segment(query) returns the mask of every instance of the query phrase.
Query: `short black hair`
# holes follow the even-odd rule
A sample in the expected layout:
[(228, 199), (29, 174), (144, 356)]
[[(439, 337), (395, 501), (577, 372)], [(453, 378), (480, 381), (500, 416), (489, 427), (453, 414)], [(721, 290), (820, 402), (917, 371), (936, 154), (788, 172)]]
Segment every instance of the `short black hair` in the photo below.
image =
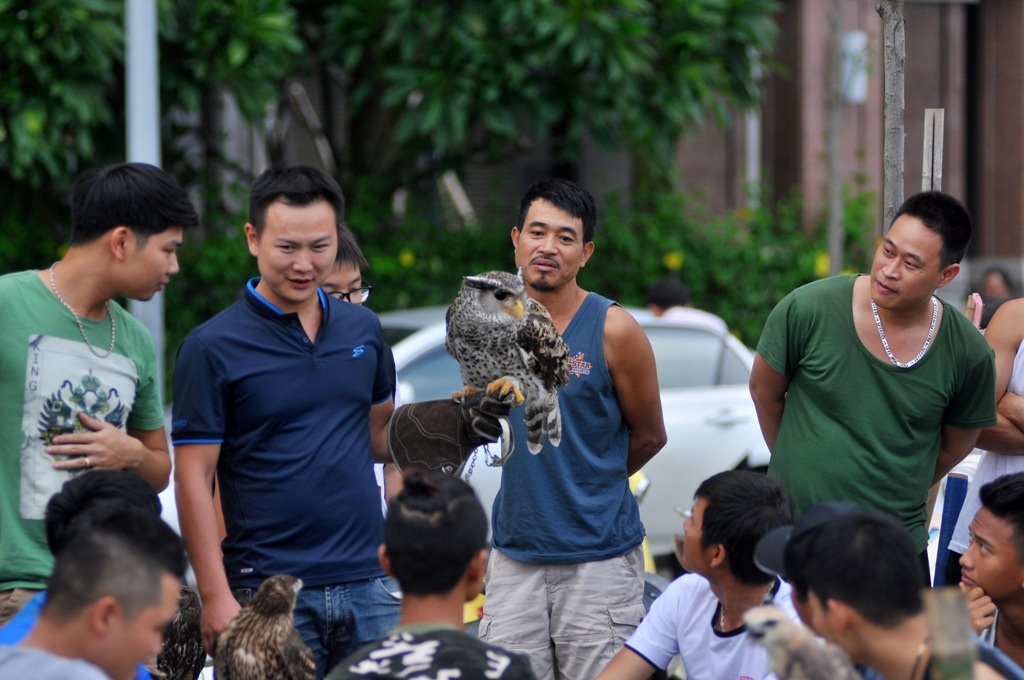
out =
[(107, 507), (91, 511), (89, 524), (78, 527), (56, 555), (55, 566), (47, 585), (47, 597), (42, 613), (61, 621), (71, 620), (103, 596), (114, 596), (130, 621), (144, 609), (158, 604), (162, 596), (162, 580), (165, 573), (181, 581), (184, 577), (186, 565), (184, 544), (178, 535), (162, 520), (149, 511), (138, 508)]
[(581, 186), (569, 180), (558, 178), (548, 178), (535, 183), (526, 193), (520, 202), (517, 223), (517, 230), (522, 231), (530, 206), (537, 200), (544, 200), (583, 222), (583, 243), (589, 243), (593, 240), (597, 217), (597, 211), (593, 196)]
[(646, 303), (653, 304), (663, 309), (667, 309), (678, 306), (688, 306), (691, 302), (690, 291), (684, 282), (675, 274), (668, 274), (657, 281), (648, 289)]
[(336, 222), (340, 226), (344, 217), (345, 201), (341, 188), (331, 176), (322, 170), (308, 165), (293, 165), (289, 166), (271, 168), (263, 172), (253, 183), (250, 192), (248, 219), (255, 229), (257, 236), (261, 235), (265, 224), (266, 211), (270, 205), (276, 201), (281, 201), (288, 205), (301, 207), (310, 205), (320, 200), (326, 201), (334, 210)]
[(138, 238), (143, 245), (149, 237), (175, 227), (186, 229), (198, 226), (199, 219), (194, 207), (185, 192), (174, 178), (160, 168), (144, 163), (124, 163), (90, 169), (79, 176), (72, 189), (71, 198), (72, 231), (71, 245), (80, 245), (90, 243), (117, 226), (128, 227)]
[(704, 548), (719, 544), (725, 548), (731, 573), (740, 583), (753, 586), (771, 583), (775, 577), (757, 568), (753, 556), (755, 547), (763, 535), (778, 527), (791, 524), (793, 520), (793, 507), (791, 499), (777, 480), (764, 474), (747, 470), (732, 470), (716, 474), (702, 482), (694, 496), (707, 502), (703, 516), (701, 544)]
[(876, 511), (859, 509), (827, 521), (812, 537), (803, 555), (802, 571), (809, 589), (826, 607), (829, 598), (847, 604), (872, 624), (885, 628), (892, 628), (923, 611), (921, 563), (912, 540), (904, 527), (891, 518)]
[(911, 196), (899, 207), (893, 221), (903, 215), (917, 218), (929, 229), (941, 237), (943, 244), (940, 257), (940, 267), (944, 268), (950, 264), (962, 262), (973, 233), (972, 218), (968, 210), (959, 200), (952, 196), (939, 191), (926, 191)]
[(473, 558), (486, 547), (487, 523), (485, 512), (473, 489), (460, 479), (438, 472), (428, 472), (414, 467), (405, 476), (403, 490), (389, 502), (387, 518), (384, 523), (384, 545), (393, 573), (403, 592), (416, 596), (449, 593), (464, 575)]
[(115, 470), (93, 470), (76, 475), (65, 482), (60, 491), (50, 498), (45, 509), (44, 522), (48, 544), (54, 555), (60, 550), (77, 528), (81, 519), (88, 517), (90, 511), (101, 507), (138, 508), (148, 511), (155, 516), (159, 516), (162, 508), (159, 498), (154, 488), (135, 473)]
[(1012, 529), (1012, 539), (1018, 563), (1024, 563), (1024, 471), (1012, 474), (1004, 475), (982, 486), (979, 492), (979, 496), (982, 506), (998, 518), (1008, 523)]
[(368, 262), (365, 256), (361, 250), (353, 233), (348, 226), (340, 225), (338, 232), (338, 249), (335, 261), (335, 267), (339, 267), (348, 265), (359, 268), (361, 273), (368, 268)]

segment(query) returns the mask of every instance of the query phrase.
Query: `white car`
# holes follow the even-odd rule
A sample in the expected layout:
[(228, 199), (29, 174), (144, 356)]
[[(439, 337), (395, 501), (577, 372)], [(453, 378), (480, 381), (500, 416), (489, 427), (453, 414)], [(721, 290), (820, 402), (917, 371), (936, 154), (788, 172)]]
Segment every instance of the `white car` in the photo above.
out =
[[(668, 443), (643, 469), (651, 482), (639, 507), (652, 552), (660, 564), (673, 565), (673, 536), (682, 532), (682, 518), (676, 509), (689, 509), (698, 484), (714, 473), (736, 468), (762, 468), (768, 465), (770, 454), (764, 443), (747, 386), (754, 353), (731, 334), (717, 332), (701, 325), (659, 320), (646, 310), (628, 309), (643, 327), (655, 352)], [(462, 386), (457, 363), (445, 350), (444, 307), (429, 307), (380, 314), (386, 340), (392, 345), (398, 374), (401, 403), (447, 398)], [(500, 481), (500, 469), (488, 467), (480, 454), (465, 467), (473, 470), (469, 479), (489, 512)]]

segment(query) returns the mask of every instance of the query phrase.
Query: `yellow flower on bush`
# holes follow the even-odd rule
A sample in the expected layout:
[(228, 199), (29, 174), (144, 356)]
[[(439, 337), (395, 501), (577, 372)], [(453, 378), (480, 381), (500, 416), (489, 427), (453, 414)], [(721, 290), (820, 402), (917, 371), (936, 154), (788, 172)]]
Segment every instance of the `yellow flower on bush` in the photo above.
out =
[(683, 251), (669, 251), (664, 255), (662, 260), (664, 267), (670, 271), (677, 271), (682, 268), (685, 258)]
[(830, 258), (827, 252), (821, 251), (816, 254), (814, 267), (815, 275), (819, 278), (823, 278), (828, 276), (830, 272)]
[(400, 251), (398, 258), (400, 264), (404, 267), (408, 268), (413, 266), (416, 261), (415, 253), (409, 249), (404, 249)]

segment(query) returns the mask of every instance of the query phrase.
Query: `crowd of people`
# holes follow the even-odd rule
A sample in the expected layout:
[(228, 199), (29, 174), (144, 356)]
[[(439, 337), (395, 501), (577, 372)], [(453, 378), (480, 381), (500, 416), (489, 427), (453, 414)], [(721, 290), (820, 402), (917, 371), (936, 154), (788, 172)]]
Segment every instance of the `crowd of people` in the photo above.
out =
[[(154, 513), (172, 469), (152, 346), (146, 330), (114, 298), (149, 299), (178, 271), (175, 251), (198, 218), (181, 186), (157, 167), (130, 163), (88, 171), (72, 190), (72, 245), (50, 268), (0, 276), (0, 422), (5, 432), (0, 459), (0, 677), (144, 679), (155, 666), (162, 631), (174, 614), (188, 554), (202, 602), (199, 628), (204, 651), (216, 656), (218, 639), (266, 579), (284, 573), (302, 582), (292, 611), (295, 629), (315, 661), (317, 678), (408, 677), (639, 679), (665, 672), (677, 656), (690, 679), (771, 678), (774, 660), (746, 623), (749, 612), (769, 604), (843, 650), (863, 678), (930, 678), (934, 650), (921, 594), (930, 584), (926, 503), (929, 490), (978, 445), (986, 449), (950, 550), (976, 643), (978, 677), (1024, 677), (1024, 404), (1016, 363), (1024, 336), (1024, 301), (1003, 303), (983, 336), (963, 314), (934, 295), (958, 275), (973, 227), (961, 202), (937, 191), (908, 197), (881, 241), (868, 274), (827, 278), (794, 290), (771, 312), (758, 345), (749, 387), (772, 459), (768, 474), (729, 470), (702, 481), (685, 520), (681, 575), (646, 610), (642, 522), (628, 482), (667, 442), (653, 351), (639, 324), (615, 302), (581, 286), (578, 278), (595, 252), (597, 209), (589, 191), (565, 179), (540, 180), (524, 194), (509, 238), (529, 296), (544, 305), (569, 349), (570, 384), (560, 390), (561, 442), (531, 454), (513, 395), (482, 392), (424, 404), (397, 404), (395, 363), (374, 313), (362, 305), (373, 288), (361, 278), (368, 264), (344, 223), (345, 199), (334, 178), (308, 165), (268, 169), (253, 182), (244, 234), (259, 271), (237, 302), (191, 332), (178, 351), (173, 383), (173, 470), (183, 542)], [(486, 513), (467, 484), (441, 471), (500, 436), (507, 417), (515, 441), (493, 508), (489, 551)], [(693, 309), (681, 280), (670, 276), (650, 288), (651, 310), (726, 332), (722, 319)], [(487, 583), (478, 641), (462, 631), (462, 606)]]

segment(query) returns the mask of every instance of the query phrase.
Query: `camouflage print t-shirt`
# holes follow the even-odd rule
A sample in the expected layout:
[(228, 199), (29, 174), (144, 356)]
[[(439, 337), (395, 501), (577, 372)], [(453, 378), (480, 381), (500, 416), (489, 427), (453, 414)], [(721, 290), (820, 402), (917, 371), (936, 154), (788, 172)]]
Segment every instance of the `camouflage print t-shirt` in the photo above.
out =
[(385, 638), (359, 650), (342, 661), (328, 676), (328, 680), (352, 680), (362, 678), (419, 678), (473, 680), (535, 680), (526, 658), (481, 641), (465, 632), (442, 625), (425, 624), (397, 628)]

